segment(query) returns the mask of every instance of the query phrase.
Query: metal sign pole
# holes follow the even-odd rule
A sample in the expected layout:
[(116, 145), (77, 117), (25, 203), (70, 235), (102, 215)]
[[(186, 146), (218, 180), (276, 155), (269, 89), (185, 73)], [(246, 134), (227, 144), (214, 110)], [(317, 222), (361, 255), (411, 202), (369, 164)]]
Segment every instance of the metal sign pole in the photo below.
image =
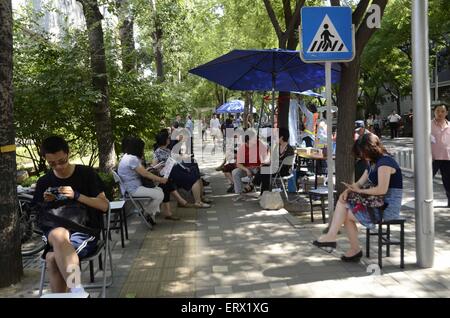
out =
[(416, 250), (417, 264), (423, 268), (428, 268), (433, 266), (434, 258), (434, 224), (433, 201), (431, 143), (430, 139), (431, 127), (430, 88), (428, 58), (428, 20), (427, 16), (428, 8), (428, 0), (414, 0), (412, 3), (412, 44), (413, 98), (413, 126), (415, 165), (415, 205), (416, 227)]
[(325, 62), (326, 87), (327, 109), (327, 164), (327, 172), (328, 194), (328, 212), (330, 216), (333, 212), (334, 206), (334, 187), (333, 178), (334, 170), (333, 153), (332, 130), (332, 115), (331, 108), (332, 104), (331, 93), (331, 62)]
[(435, 63), (435, 99), (433, 100), (437, 101), (439, 100), (438, 93), (438, 88), (439, 84), (438, 77), (438, 55), (436, 52)]

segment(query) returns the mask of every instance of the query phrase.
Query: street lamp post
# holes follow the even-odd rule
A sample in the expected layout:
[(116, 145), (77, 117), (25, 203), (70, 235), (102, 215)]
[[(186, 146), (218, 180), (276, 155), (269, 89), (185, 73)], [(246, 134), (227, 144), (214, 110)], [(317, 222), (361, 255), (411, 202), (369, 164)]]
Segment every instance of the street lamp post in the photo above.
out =
[(415, 202), (416, 232), (416, 250), (417, 264), (423, 268), (433, 267), (434, 259), (434, 223), (433, 200), (432, 173), (431, 146), (430, 136), (431, 134), (431, 122), (429, 68), (428, 39), (428, 0), (413, 0), (412, 5), (412, 37), (413, 87), (413, 108), (414, 106), (413, 126), (415, 165)]

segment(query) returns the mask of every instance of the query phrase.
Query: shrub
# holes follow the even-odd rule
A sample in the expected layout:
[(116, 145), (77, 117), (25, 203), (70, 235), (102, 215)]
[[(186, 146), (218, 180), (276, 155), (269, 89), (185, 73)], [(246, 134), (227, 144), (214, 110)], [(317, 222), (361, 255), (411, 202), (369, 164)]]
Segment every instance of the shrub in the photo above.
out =
[(115, 197), (115, 182), (113, 177), (112, 174), (105, 173), (101, 172), (98, 172), (99, 175), (105, 186), (105, 194), (108, 199), (108, 200), (113, 201)]
[(37, 182), (37, 181), (40, 177), (40, 175), (34, 175), (36, 176), (32, 176), (24, 180), (21, 184), (21, 186), (25, 187), (29, 187), (33, 184)]

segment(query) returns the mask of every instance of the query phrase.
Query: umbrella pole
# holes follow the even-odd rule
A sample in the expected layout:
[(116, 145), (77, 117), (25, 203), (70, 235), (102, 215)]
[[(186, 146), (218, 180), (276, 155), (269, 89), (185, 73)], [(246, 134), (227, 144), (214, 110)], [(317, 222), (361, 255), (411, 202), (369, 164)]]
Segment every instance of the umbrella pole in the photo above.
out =
[[(271, 116), (272, 122), (271, 144), (271, 156), (272, 156), (275, 143), (276, 142), (273, 137), (273, 133), (275, 126), (274, 120), (275, 106), (275, 83), (274, 74), (272, 77), (272, 112)], [(270, 163), (271, 161), (270, 168), (270, 192), (272, 189), (272, 175), (273, 163), (271, 158)]]
[(326, 84), (327, 106), (327, 161), (327, 167), (328, 197), (328, 211), (330, 220), (334, 210), (334, 188), (333, 179), (334, 169), (333, 152), (332, 129), (332, 115), (331, 108), (332, 104), (331, 97), (331, 62), (325, 62)]
[(260, 110), (260, 114), (258, 122), (258, 139), (259, 137), (259, 131), (261, 127), (262, 116), (264, 109), (264, 97), (265, 93), (263, 93), (262, 100), (261, 108)]
[[(271, 117), (272, 123), (272, 127), (273, 129), (275, 125), (274, 122), (275, 105), (275, 93), (274, 84), (273, 82), (272, 95), (272, 112)], [(274, 83), (274, 80), (273, 81)]]

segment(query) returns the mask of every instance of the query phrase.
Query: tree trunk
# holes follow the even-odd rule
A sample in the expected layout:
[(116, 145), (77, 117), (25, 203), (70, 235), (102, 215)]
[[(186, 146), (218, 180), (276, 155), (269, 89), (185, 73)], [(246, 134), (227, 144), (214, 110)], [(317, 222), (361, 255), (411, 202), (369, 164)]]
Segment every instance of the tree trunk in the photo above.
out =
[(118, 15), (119, 19), (119, 30), (121, 45), (121, 50), (123, 71), (125, 72), (136, 71), (136, 57), (135, 53), (134, 30), (133, 32), (134, 24), (134, 18), (130, 12), (130, 8), (128, 0), (116, 0), (116, 5), (118, 9), (119, 13)]
[(400, 90), (397, 90), (398, 94), (397, 95), (396, 101), (397, 111), (397, 115), (398, 113), (401, 117), (401, 94)]
[(250, 108), (250, 106), (251, 92), (247, 91), (245, 93), (245, 99), (244, 108), (243, 119), (242, 117), (243, 123), (243, 128), (246, 129), (248, 128), (248, 116)]
[(289, 115), (289, 108), (290, 96), (290, 92), (279, 92), (278, 101), (278, 108), (277, 127), (280, 128), (288, 128), (289, 126), (289, 121), (288, 123)]
[(12, 31), (13, 25), (11, 0), (5, 1), (0, 1), (0, 147), (3, 147), (0, 153), (0, 268), (0, 288), (9, 286), (18, 282), (23, 274), (21, 252), (21, 247), (17, 208), (16, 171), (16, 154), (13, 147), (9, 149), (3, 146), (15, 145), (15, 129), (13, 117), (13, 107), (12, 98), (13, 94), (12, 79), (13, 61), (12, 57), (13, 51), (13, 44)]
[(160, 83), (164, 81), (163, 59), (162, 46), (162, 40), (163, 32), (161, 24), (156, 7), (156, 0), (150, 0), (151, 9), (153, 22), (154, 22), (154, 29), (152, 33), (152, 43), (154, 52), (155, 60), (156, 67), (157, 79)]
[(100, 93), (101, 97), (99, 101), (95, 103), (94, 108), (96, 135), (99, 152), (100, 170), (103, 172), (109, 172), (115, 167), (115, 153), (110, 111), (108, 97), (108, 85), (105, 54), (103, 32), (101, 22), (103, 18), (99, 10), (97, 0), (78, 0), (82, 5), (88, 31), (90, 55), (91, 59), (92, 82), (94, 89)]
[(338, 193), (341, 193), (345, 187), (339, 182), (353, 183), (354, 167), (354, 161), (351, 155), (352, 153), (353, 142), (354, 136), (354, 123), (356, 119), (356, 103), (358, 92), (358, 82), (360, 62), (359, 58), (355, 57), (353, 61), (342, 67), (341, 74), (341, 83), (346, 83), (345, 85), (341, 85), (338, 95), (338, 123), (336, 145), (336, 178), (338, 181), (336, 185)]

